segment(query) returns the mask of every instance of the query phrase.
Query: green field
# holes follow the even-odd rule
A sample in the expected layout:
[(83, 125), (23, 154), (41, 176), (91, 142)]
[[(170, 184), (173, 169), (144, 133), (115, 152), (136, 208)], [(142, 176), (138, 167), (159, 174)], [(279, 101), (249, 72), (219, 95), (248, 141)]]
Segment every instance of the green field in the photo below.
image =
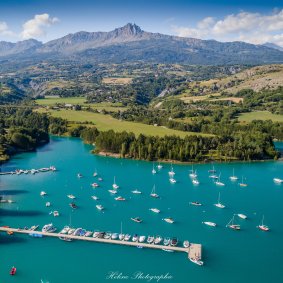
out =
[(36, 100), (36, 104), (42, 106), (50, 106), (48, 107), (54, 106), (57, 104), (68, 104), (79, 105), (87, 107), (90, 107), (97, 110), (103, 110), (117, 112), (118, 110), (122, 111), (126, 109), (126, 107), (123, 107), (121, 103), (112, 103), (108, 102), (96, 103), (86, 103), (86, 101), (85, 97), (68, 97), (64, 98), (58, 97), (47, 97), (43, 99), (38, 99)]
[(283, 122), (283, 115), (278, 115), (270, 113), (272, 112), (266, 111), (253, 111), (255, 112), (244, 113), (239, 115), (238, 120), (241, 122), (250, 122), (253, 120), (271, 120), (274, 122)]
[(155, 136), (176, 135), (181, 137), (185, 137), (187, 135), (205, 135), (205, 134), (186, 132), (169, 129), (162, 127), (156, 127), (152, 125), (147, 125), (145, 124), (118, 120), (114, 118), (109, 115), (106, 115), (84, 111), (64, 110), (58, 110), (60, 111), (52, 110), (48, 110), (40, 109), (39, 112), (45, 112), (49, 113), (54, 117), (60, 117), (67, 120), (71, 122), (93, 122), (98, 129), (102, 131), (113, 130), (119, 132), (125, 131), (132, 132), (137, 135), (142, 134)]

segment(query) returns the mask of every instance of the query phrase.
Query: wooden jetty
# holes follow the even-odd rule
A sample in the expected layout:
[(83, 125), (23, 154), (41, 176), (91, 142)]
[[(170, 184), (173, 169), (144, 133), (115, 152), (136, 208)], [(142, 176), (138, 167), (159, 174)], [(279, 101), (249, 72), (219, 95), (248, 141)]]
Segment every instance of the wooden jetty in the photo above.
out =
[(202, 248), (201, 244), (190, 243), (189, 248), (171, 246), (159, 245), (144, 243), (128, 241), (115, 240), (111, 239), (96, 238), (92, 237), (79, 236), (64, 234), (56, 233), (52, 233), (39, 231), (35, 231), (23, 229), (7, 227), (0, 227), (0, 232), (14, 233), (25, 234), (36, 234), (41, 235), (45, 237), (52, 237), (57, 238), (61, 237), (68, 238), (74, 240), (81, 240), (85, 241), (102, 243), (122, 245), (139, 247), (155, 249), (172, 251), (179, 252), (184, 252), (188, 254), (188, 259), (193, 259), (197, 257), (200, 261), (202, 254)]

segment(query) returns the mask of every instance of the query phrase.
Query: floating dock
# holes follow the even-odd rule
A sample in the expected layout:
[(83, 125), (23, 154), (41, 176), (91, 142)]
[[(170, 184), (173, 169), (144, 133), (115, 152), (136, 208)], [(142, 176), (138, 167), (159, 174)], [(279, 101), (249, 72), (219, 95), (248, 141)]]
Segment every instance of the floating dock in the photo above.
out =
[(190, 243), (189, 248), (160, 245), (144, 243), (137, 242), (125, 241), (109, 239), (97, 238), (81, 236), (68, 235), (68, 234), (53, 233), (37, 231), (33, 231), (24, 229), (5, 227), (0, 227), (0, 232), (4, 232), (24, 234), (36, 234), (41, 235), (47, 237), (52, 237), (57, 238), (61, 237), (68, 238), (74, 240), (80, 240), (94, 242), (112, 244), (122, 245), (129, 246), (141, 247), (153, 249), (165, 250), (179, 252), (184, 252), (188, 254), (188, 259), (192, 260), (197, 257), (201, 261), (202, 252), (202, 248), (201, 244)]

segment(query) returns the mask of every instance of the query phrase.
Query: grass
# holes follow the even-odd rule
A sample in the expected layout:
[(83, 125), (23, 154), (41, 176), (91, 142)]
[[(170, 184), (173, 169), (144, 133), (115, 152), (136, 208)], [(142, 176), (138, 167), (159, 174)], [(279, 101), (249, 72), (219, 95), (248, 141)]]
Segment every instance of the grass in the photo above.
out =
[(106, 111), (110, 111), (117, 112), (118, 110), (122, 111), (128, 109), (125, 107), (120, 103), (112, 103), (108, 102), (96, 103), (86, 103), (86, 101), (85, 97), (68, 97), (64, 98), (51, 96), (43, 99), (38, 99), (36, 100), (36, 104), (42, 106), (50, 106), (48, 107), (54, 106), (57, 104), (68, 104), (79, 105), (87, 107), (91, 107), (93, 109), (101, 110), (105, 109)]
[(278, 115), (270, 113), (272, 112), (266, 111), (253, 111), (255, 112), (244, 113), (240, 114), (238, 118), (239, 121), (242, 122), (250, 122), (253, 120), (271, 120), (274, 122), (283, 122), (283, 115)]
[(128, 84), (132, 82), (132, 78), (119, 78), (113, 77), (109, 77), (107, 78), (103, 78), (102, 82), (106, 84)]
[(61, 118), (66, 119), (71, 122), (93, 122), (96, 127), (101, 131), (113, 130), (117, 132), (127, 131), (128, 132), (132, 132), (136, 135), (142, 134), (147, 135), (155, 136), (176, 135), (182, 137), (189, 135), (197, 135), (210, 136), (212, 135), (198, 133), (186, 132), (170, 129), (163, 127), (156, 127), (156, 126), (139, 123), (125, 121), (121, 121), (110, 116), (111, 115), (106, 115), (84, 111), (65, 110), (55, 111), (57, 110), (52, 110), (38, 109), (38, 111), (43, 112), (49, 112), (52, 116)]

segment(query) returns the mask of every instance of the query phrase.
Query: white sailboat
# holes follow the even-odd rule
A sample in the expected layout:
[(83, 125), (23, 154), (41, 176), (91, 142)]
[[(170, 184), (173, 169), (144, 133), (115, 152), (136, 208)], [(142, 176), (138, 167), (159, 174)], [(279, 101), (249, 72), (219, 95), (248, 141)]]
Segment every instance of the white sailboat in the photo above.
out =
[(195, 185), (199, 185), (201, 183), (197, 180), (199, 179), (194, 178), (192, 181), (193, 184)]
[(157, 173), (154, 167), (154, 162), (153, 164), (152, 173), (153, 175)]
[(229, 177), (231, 181), (235, 181), (239, 179), (238, 178), (234, 173), (234, 167), (233, 170), (233, 175)]
[(164, 167), (160, 164), (160, 161), (157, 167), (159, 171), (160, 170)]
[(218, 177), (217, 181), (215, 181), (215, 184), (218, 186), (224, 186), (226, 185), (222, 182), (221, 182), (220, 178), (221, 174), (221, 172)]
[(248, 186), (245, 182), (244, 184), (244, 179), (242, 175), (242, 180), (240, 184), (239, 182), (239, 186), (243, 187), (247, 187)]
[(220, 191), (218, 197), (218, 202), (215, 204), (214, 205), (219, 208), (223, 208), (221, 209), (225, 208), (225, 204), (224, 206), (220, 201)]
[(227, 223), (226, 227), (227, 227), (234, 230), (240, 230), (240, 225), (236, 224), (234, 224), (234, 222), (235, 214), (234, 214), (231, 220)]
[(282, 184), (283, 183), (283, 179), (277, 178), (273, 178), (273, 181), (278, 184)]
[(159, 196), (160, 195), (156, 194), (155, 189), (155, 185), (154, 185), (152, 190), (150, 196), (154, 198), (158, 198)]
[(115, 188), (115, 190), (119, 188), (120, 187), (116, 184), (116, 180), (114, 175), (114, 181), (112, 186), (114, 190)]
[(171, 169), (168, 173), (170, 177), (174, 177), (175, 173), (173, 169), (172, 163), (171, 165)]
[(190, 170), (191, 174), (190, 172), (189, 176), (194, 179), (197, 178), (197, 173), (196, 169), (195, 172), (192, 165), (192, 169)]
[(93, 175), (95, 178), (98, 174), (96, 168), (95, 171), (93, 174)]
[(122, 233), (122, 221), (121, 224), (121, 229), (120, 233), (118, 237), (119, 237), (119, 240), (124, 240), (125, 236), (126, 235)]
[(270, 230), (269, 227), (263, 224), (264, 218), (264, 214), (262, 218), (261, 224), (256, 227), (263, 231), (269, 231)]
[(172, 177), (170, 178), (169, 179), (170, 183), (175, 184), (177, 181)]

